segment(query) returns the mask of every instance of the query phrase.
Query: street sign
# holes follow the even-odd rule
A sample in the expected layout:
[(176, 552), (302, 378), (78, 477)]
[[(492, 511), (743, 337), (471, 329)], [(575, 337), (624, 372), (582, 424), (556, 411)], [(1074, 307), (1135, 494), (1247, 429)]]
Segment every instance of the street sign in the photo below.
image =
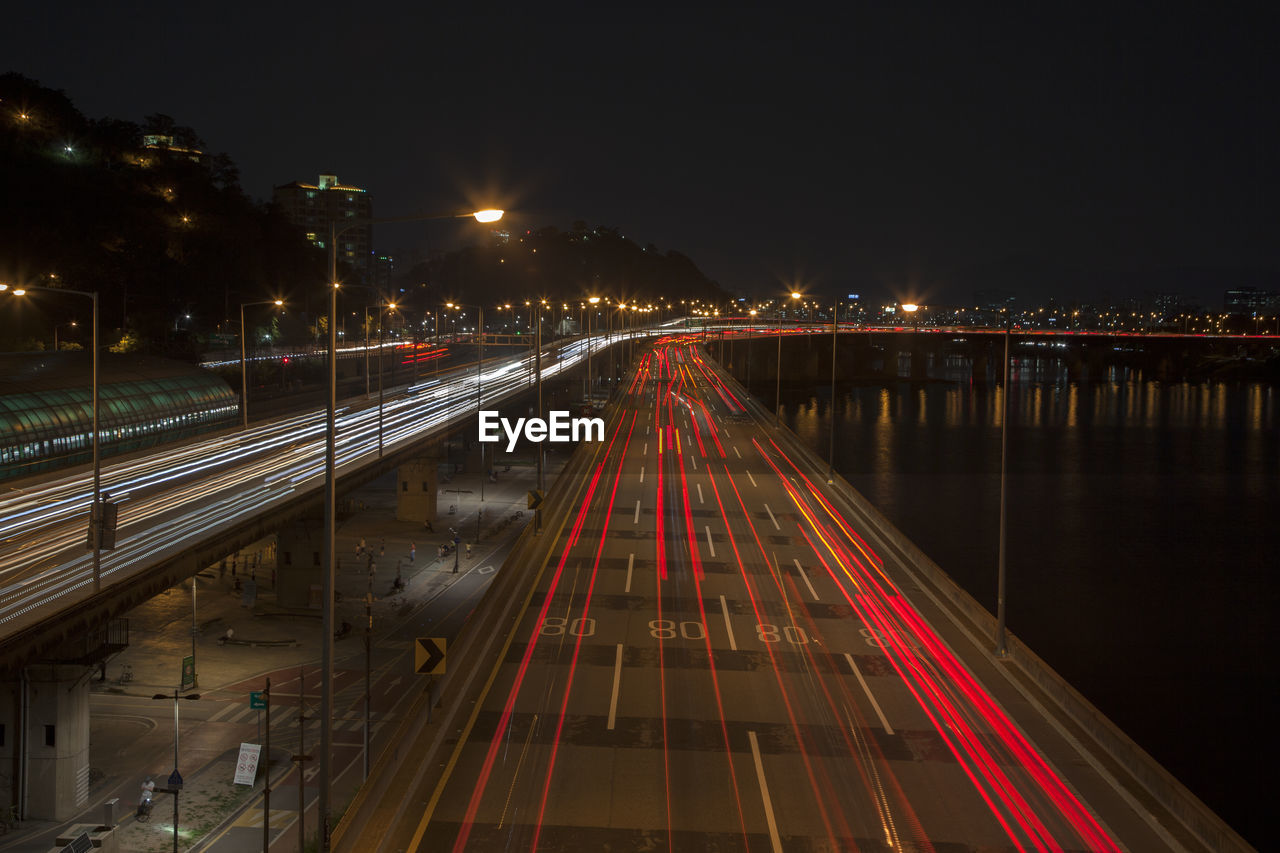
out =
[(256, 777), (261, 748), (259, 744), (241, 743), (233, 784), (242, 785), (253, 785)]
[(181, 788), (184, 783), (179, 771), (175, 768), (168, 778), (167, 783), (168, 787), (176, 789)]
[(261, 710), (266, 708), (266, 703), (263, 691), (251, 691), (249, 695), (250, 699), (250, 708)]
[(194, 655), (183, 656), (182, 662), (181, 675), (181, 689), (186, 690), (194, 687), (196, 683), (195, 659)]
[(531, 510), (538, 508), (543, 499), (544, 493), (540, 490), (529, 490), (527, 496), (527, 508)]
[(415, 670), (416, 674), (438, 675), (445, 674), (446, 638), (415, 638)]

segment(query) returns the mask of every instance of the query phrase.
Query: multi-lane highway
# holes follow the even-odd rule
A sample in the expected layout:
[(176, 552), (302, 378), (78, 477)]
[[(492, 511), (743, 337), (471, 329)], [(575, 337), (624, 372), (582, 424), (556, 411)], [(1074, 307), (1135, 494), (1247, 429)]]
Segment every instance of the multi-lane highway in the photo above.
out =
[[(119, 507), (119, 544), (101, 557), (102, 587), (123, 583), (152, 564), (323, 486), (326, 417), (323, 410), (274, 420), (249, 429), (191, 441), (103, 465), (102, 488)], [(27, 624), (51, 618), (93, 593), (92, 562), (84, 547), (92, 489), (91, 472), (81, 470), (10, 488), (0, 495), (0, 640)], [(415, 385), (380, 408), (367, 402), (341, 407), (337, 414), (336, 468), (341, 476), (378, 459), (380, 429), (384, 453), (406, 447), (480, 407), (495, 406), (504, 398), (527, 389), (532, 380), (532, 353), (519, 357), (485, 361), (482, 371), (464, 368)], [(573, 367), (584, 359), (589, 345), (599, 350), (607, 336), (598, 336), (592, 345), (581, 339), (543, 350), (542, 375), (545, 380)]]
[(541, 565), (506, 568), (536, 574), (531, 591), (473, 709), (460, 715), (438, 760), (403, 797), (399, 824), (379, 839), (366, 837), (353, 825), (346, 850), (639, 850), (800, 851), (972, 849), (1121, 850), (1111, 830), (1022, 731), (902, 593), (877, 551), (746, 411), (716, 371), (689, 342), (671, 340), (647, 354), (612, 419), (596, 464), (576, 487), (581, 500), (549, 531), (555, 537)]

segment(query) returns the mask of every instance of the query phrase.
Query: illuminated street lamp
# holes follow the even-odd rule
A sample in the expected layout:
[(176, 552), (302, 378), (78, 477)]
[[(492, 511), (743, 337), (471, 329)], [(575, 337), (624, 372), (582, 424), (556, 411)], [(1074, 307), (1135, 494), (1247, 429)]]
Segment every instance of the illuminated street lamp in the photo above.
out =
[[(378, 400), (379, 408), (378, 431), (378, 455), (380, 459), (383, 454), (383, 416), (384, 394), (383, 363), (384, 340), (383, 333), (383, 311), (379, 310), (379, 336), (378, 385), (379, 395)], [(395, 312), (397, 307), (396, 303), (390, 302), (383, 307), (391, 312)]]
[(594, 399), (594, 385), (591, 372), (591, 322), (595, 307), (600, 301), (600, 297), (596, 296), (590, 296), (587, 301), (592, 305), (593, 310), (588, 312), (586, 317), (587, 345), (587, 370), (586, 374), (587, 384), (587, 397), (589, 403)]
[[(445, 304), (449, 309), (468, 307), (475, 307), (478, 312), (477, 334), (478, 344), (477, 369), (477, 410), (482, 406), (482, 373), (484, 330), (484, 313), (482, 305), (476, 305), (450, 302)], [(484, 503), (485, 482), (488, 476), (488, 470), (484, 464), (485, 445), (481, 443), (479, 449), (481, 466), (480, 495), (480, 509), (477, 514), (476, 531), (476, 545), (480, 542), (481, 523)]]
[(272, 300), (244, 303), (240, 303), (240, 368), (242, 383), (241, 405), (243, 428), (248, 430), (247, 397), (246, 337), (245, 316), (245, 308), (251, 306), (273, 304), (280, 307), (284, 304), (282, 300)]
[[(776, 371), (775, 420), (781, 424), (780, 409), (781, 356), (782, 349), (781, 302), (777, 315), (777, 325), (778, 345)], [(802, 294), (794, 291), (789, 294), (793, 302), (802, 299)]]
[(99, 412), (99, 301), (97, 292), (90, 292), (60, 288), (28, 287), (11, 288), (7, 283), (0, 283), (0, 292), (9, 292), (16, 296), (24, 296), (30, 291), (44, 291), (75, 294), (90, 298), (92, 302), (92, 333), (91, 342), (92, 358), (91, 377), (92, 443), (93, 492), (91, 507), (89, 533), (93, 554), (92, 564), (95, 594), (101, 590), (101, 576), (100, 553), (103, 541), (104, 508), (102, 504), (101, 482)]
[(328, 395), (326, 421), (324, 524), (325, 533), (322, 548), (322, 650), (321, 735), (319, 772), (318, 817), (320, 829), (320, 850), (325, 853), (330, 850), (329, 818), (332, 777), (332, 719), (334, 699), (333, 681), (334, 627), (334, 592), (336, 569), (336, 445), (337, 377), (337, 237), (351, 228), (381, 223), (472, 217), (480, 223), (496, 222), (503, 217), (503, 210), (487, 209), (468, 213), (457, 213), (381, 218), (354, 218), (344, 221), (340, 228), (336, 218), (329, 221), (329, 252)]
[(54, 352), (59, 352), (58, 329), (60, 328), (69, 327), (77, 327), (78, 323), (75, 321), (70, 321), (69, 323), (61, 324), (55, 324), (54, 329)]

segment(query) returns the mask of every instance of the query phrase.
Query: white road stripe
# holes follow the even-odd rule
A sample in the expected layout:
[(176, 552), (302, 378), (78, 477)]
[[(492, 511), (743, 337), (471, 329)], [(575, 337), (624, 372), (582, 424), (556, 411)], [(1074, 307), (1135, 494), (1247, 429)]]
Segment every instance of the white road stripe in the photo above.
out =
[(608, 730), (614, 730), (616, 721), (617, 707), (620, 684), (621, 667), (623, 654), (623, 644), (617, 644), (616, 651), (615, 669), (613, 679), (611, 700), (607, 726)]
[(238, 703), (228, 702), (212, 716), (206, 722), (218, 722), (230, 713), (238, 708)]
[(634, 523), (638, 524), (640, 511), (640, 500), (636, 500), (636, 504), (634, 518)]
[(640, 475), (639, 482), (642, 483), (644, 482), (644, 478), (645, 470), (643, 464), (640, 470)]
[(751, 482), (754, 487), (758, 487), (758, 485), (749, 471), (748, 470), (747, 475)]
[(630, 592), (634, 562), (634, 553), (629, 554), (627, 573), (627, 577), (624, 592)]
[(721, 427), (721, 431), (723, 432), (726, 437), (731, 437), (731, 435), (727, 428)]
[(704, 530), (705, 530), (711, 558), (716, 556), (714, 546), (712, 540), (711, 533), (709, 529), (709, 525), (704, 525)]
[(701, 488), (700, 483), (699, 484), (695, 484), (697, 489), (699, 503), (704, 503), (703, 496)]
[(246, 706), (238, 712), (228, 719), (227, 721), (233, 723), (240, 723), (247, 722), (252, 717), (256, 710)]
[(647, 442), (645, 442), (643, 446), (642, 456), (643, 455), (647, 455)]
[(756, 733), (752, 731), (748, 731), (754, 763), (760, 786), (762, 799), (773, 853), (782, 853), (782, 847), (763, 769)]
[(865, 692), (883, 726), (886, 733), (892, 735), (894, 732), (877, 701), (871, 692), (865, 680), (850, 653), (845, 653), (845, 657), (851, 669)]
[(780, 530), (780, 526), (777, 521), (768, 504), (765, 502), (764, 506), (772, 522), (776, 529)]
[(696, 458), (691, 452), (690, 458), (690, 462), (692, 466), (693, 470), (697, 471)]
[(733, 632), (726, 600), (725, 595), (720, 595), (721, 605), (731, 650), (737, 650), (736, 640)]
[(741, 454), (735, 444), (733, 447), (735, 453), (740, 460), (742, 458)]
[(792, 559), (801, 576), (812, 595), (814, 600), (819, 600), (819, 597), (798, 559)]

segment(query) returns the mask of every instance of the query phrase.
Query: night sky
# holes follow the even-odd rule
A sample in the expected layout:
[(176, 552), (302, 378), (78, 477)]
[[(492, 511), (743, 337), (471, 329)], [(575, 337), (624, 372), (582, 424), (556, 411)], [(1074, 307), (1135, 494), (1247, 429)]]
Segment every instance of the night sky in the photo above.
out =
[[(1009, 286), (1025, 297), (1097, 298), (1154, 291), (1185, 292), (1216, 308), (1227, 285), (1268, 282), (1279, 274), (1276, 21), (1259, 7), (1153, 6), (1085, 11), (1059, 3), (974, 12), (968, 4), (808, 10), (795, 4), (698, 10), (642, 4), (524, 4), (520, 12), (488, 4), (157, 4), (28, 4), (6, 12), (0, 65), (66, 92), (85, 115), (136, 120), (160, 111), (197, 130), (210, 149), (233, 157), (249, 195), (267, 200), (272, 186), (330, 171), (372, 191), (376, 215), (395, 216), (493, 204), (510, 210), (512, 229), (584, 222), (617, 227), (636, 242), (684, 252), (730, 292), (766, 295), (797, 284), (814, 295), (860, 294), (966, 304), (977, 286)], [(424, 237), (421, 225), (379, 232), (379, 249), (405, 249)], [(427, 232), (433, 242), (457, 236)]]

